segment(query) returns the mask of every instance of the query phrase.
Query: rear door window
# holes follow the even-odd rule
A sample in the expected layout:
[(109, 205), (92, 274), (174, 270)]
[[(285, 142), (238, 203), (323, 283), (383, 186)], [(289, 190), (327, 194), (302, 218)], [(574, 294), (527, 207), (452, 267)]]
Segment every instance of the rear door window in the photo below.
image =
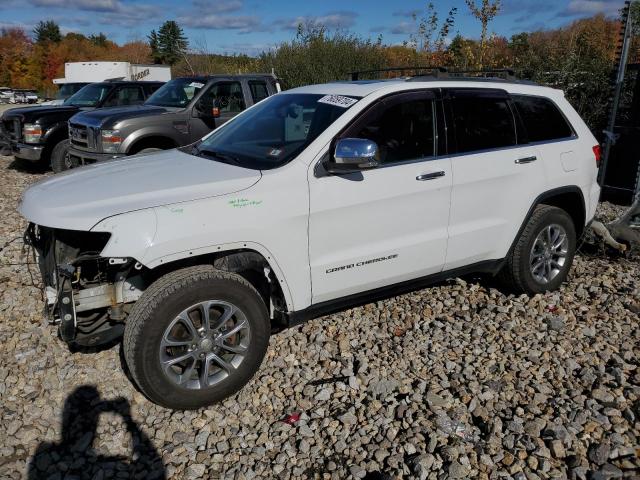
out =
[(527, 138), (529, 142), (540, 142), (571, 138), (574, 134), (573, 130), (564, 116), (553, 102), (547, 98), (541, 97), (521, 95), (513, 95), (511, 96), (521, 118), (527, 133)]
[(257, 103), (265, 98), (269, 96), (266, 83), (263, 81), (251, 80), (248, 82), (254, 104)]
[(487, 90), (477, 90), (456, 91), (450, 92), (449, 96), (451, 104), (451, 113), (458, 153), (465, 153), (513, 146), (517, 144), (516, 127), (515, 120), (509, 104), (509, 97), (499, 91), (494, 92)]

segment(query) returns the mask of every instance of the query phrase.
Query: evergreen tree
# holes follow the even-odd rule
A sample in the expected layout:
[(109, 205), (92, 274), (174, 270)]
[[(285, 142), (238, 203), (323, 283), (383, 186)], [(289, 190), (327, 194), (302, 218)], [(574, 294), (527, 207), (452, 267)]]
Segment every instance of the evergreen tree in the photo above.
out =
[(188, 45), (187, 39), (184, 35), (182, 28), (174, 21), (166, 21), (160, 28), (158, 32), (153, 29), (148, 37), (149, 43), (155, 63), (162, 63), (172, 65), (176, 64), (183, 57), (186, 52)]
[(162, 58), (159, 47), (159, 41), (157, 32), (153, 29), (148, 36), (149, 46), (151, 50), (151, 53), (154, 63), (158, 64), (162, 63)]
[(36, 43), (58, 43), (61, 41), (62, 37), (58, 24), (51, 20), (45, 21), (40, 21), (35, 27), (33, 31)]

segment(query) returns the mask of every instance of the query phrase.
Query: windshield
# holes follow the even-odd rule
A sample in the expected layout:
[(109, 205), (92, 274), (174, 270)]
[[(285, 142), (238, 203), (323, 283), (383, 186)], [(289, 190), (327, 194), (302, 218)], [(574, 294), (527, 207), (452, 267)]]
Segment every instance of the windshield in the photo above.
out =
[(91, 84), (84, 87), (67, 99), (64, 103), (67, 105), (72, 105), (82, 107), (93, 107), (98, 105), (108, 94), (112, 87), (110, 84)]
[(209, 136), (196, 147), (194, 154), (253, 169), (272, 169), (288, 163), (358, 100), (358, 98), (333, 95), (295, 94), (279, 94), (264, 100), (232, 122)]
[(186, 107), (199, 90), (207, 83), (191, 79), (182, 78), (170, 81), (165, 84), (149, 97), (145, 104), (150, 105), (168, 107)]

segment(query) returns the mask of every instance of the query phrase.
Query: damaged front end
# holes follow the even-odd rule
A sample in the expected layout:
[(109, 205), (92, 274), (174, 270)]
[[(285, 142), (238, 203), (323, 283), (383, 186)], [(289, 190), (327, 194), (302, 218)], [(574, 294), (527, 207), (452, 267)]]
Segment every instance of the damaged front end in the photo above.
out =
[(59, 325), (59, 336), (67, 343), (82, 346), (95, 346), (108, 343), (120, 337), (124, 330), (124, 323), (132, 305), (140, 297), (145, 286), (141, 264), (130, 258), (108, 258), (100, 255), (110, 238), (110, 233), (54, 229), (30, 223), (25, 233), (25, 244), (33, 247), (42, 278), (45, 297), (45, 314), (50, 323)]

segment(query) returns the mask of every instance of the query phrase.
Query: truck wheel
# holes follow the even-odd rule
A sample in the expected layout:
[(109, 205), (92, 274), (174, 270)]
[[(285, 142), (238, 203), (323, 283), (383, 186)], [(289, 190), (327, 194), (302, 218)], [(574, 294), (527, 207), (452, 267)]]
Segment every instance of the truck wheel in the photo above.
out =
[(255, 288), (239, 275), (215, 269), (211, 266), (194, 266), (175, 271), (163, 276), (149, 287), (135, 304), (127, 321), (124, 334), (123, 346), (126, 362), (132, 376), (141, 391), (153, 402), (172, 409), (195, 409), (220, 401), (236, 392), (248, 382), (258, 369), (267, 350), (270, 332), (270, 323), (265, 303)]
[(559, 208), (546, 205), (538, 205), (517, 240), (514, 248), (507, 258), (506, 263), (499, 274), (499, 278), (506, 287), (518, 293), (536, 294), (557, 289), (566, 279), (572, 264), (576, 246), (576, 233), (573, 221), (566, 211)]
[(51, 166), (54, 173), (59, 173), (66, 170), (73, 168), (78, 167), (78, 161), (72, 161), (68, 155), (69, 144), (69, 140), (65, 139), (56, 144), (52, 151), (51, 158)]

